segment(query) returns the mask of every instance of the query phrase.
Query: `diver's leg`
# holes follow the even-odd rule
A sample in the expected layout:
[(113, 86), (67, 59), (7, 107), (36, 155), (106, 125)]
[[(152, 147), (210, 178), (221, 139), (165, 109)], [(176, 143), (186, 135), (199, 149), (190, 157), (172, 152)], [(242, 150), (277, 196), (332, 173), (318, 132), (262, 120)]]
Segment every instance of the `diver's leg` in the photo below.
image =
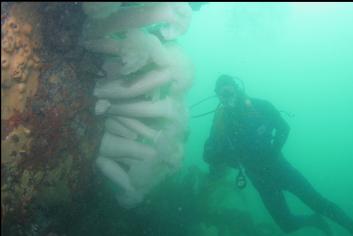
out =
[(284, 196), (281, 188), (275, 184), (275, 181), (269, 179), (263, 178), (257, 178), (256, 182), (252, 177), (252, 183), (259, 193), (262, 200), (266, 208), (274, 220), (282, 230), (286, 233), (290, 233), (295, 231), (303, 227), (310, 226), (316, 226), (313, 221), (311, 216), (302, 216), (294, 215), (291, 213)]
[(344, 227), (353, 235), (353, 220), (340, 208), (334, 203), (321, 196), (305, 178), (301, 173), (294, 168), (290, 166), (291, 170), (287, 171), (288, 182), (287, 186), (288, 190), (294, 194), (299, 198), (307, 205), (317, 213), (327, 217)]

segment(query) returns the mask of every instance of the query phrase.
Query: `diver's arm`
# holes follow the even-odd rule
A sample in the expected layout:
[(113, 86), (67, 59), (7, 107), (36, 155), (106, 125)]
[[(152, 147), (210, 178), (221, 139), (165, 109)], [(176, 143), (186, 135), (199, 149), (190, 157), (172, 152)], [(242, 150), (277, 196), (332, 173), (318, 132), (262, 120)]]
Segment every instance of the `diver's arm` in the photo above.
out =
[(214, 141), (213, 140), (212, 136), (210, 136), (206, 141), (204, 145), (203, 156), (204, 161), (209, 164), (212, 164), (210, 163), (214, 162), (215, 158), (217, 155), (217, 154)]
[(219, 110), (216, 110), (215, 115), (213, 119), (209, 136), (204, 145), (203, 156), (204, 161), (209, 164), (211, 164), (217, 161), (218, 158), (216, 157), (220, 155), (218, 147), (218, 140), (219, 138), (217, 134), (218, 134), (218, 126), (215, 124), (218, 124), (221, 120), (219, 114)]
[(204, 161), (210, 165), (226, 163), (231, 163), (232, 167), (236, 168), (238, 166), (235, 154), (236, 153), (234, 149), (230, 143), (231, 141), (225, 137), (221, 137), (217, 135), (216, 135), (211, 132), (211, 134), (204, 144), (204, 148), (203, 157)]
[(204, 145), (203, 156), (204, 161), (209, 164), (214, 164), (221, 161), (220, 157), (224, 155), (224, 150), (223, 145), (224, 147), (224, 142), (222, 142), (222, 138), (220, 136), (219, 129), (218, 122), (220, 122), (220, 118), (219, 117), (217, 113), (212, 123), (210, 134)]

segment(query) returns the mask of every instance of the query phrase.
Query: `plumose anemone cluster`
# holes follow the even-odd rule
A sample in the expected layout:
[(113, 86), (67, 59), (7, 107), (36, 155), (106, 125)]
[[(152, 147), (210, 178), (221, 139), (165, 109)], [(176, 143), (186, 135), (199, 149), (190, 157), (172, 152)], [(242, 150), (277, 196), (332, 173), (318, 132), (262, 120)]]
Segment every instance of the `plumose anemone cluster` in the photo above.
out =
[(186, 32), (191, 20), (192, 11), (187, 2), (164, 3), (83, 3), (83, 9), (88, 16), (82, 35), (82, 42), (86, 49), (104, 55), (105, 59), (103, 67), (105, 78), (98, 81), (94, 90), (94, 96), (98, 98), (95, 109), (97, 115), (105, 116), (105, 132), (102, 139), (96, 164), (103, 174), (118, 187), (117, 199), (121, 205), (128, 208), (136, 206), (152, 188), (162, 181), (166, 177), (180, 168), (183, 157), (183, 144), (186, 139), (188, 115), (184, 102), (185, 93), (191, 86), (193, 75), (193, 66), (176, 42), (177, 37)]

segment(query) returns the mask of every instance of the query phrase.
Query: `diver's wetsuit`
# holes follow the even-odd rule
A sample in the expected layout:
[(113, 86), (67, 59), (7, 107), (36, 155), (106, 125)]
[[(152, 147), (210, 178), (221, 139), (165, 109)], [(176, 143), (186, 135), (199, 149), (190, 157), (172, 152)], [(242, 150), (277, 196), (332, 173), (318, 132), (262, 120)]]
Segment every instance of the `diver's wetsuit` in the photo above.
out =
[(285, 232), (291, 232), (305, 226), (315, 226), (315, 215), (309, 216), (296, 216), (291, 214), (282, 191), (288, 191), (294, 194), (318, 214), (326, 216), (346, 228), (353, 234), (353, 221), (337, 206), (320, 195), (311, 185), (282, 155), (281, 149), (287, 138), (289, 131), (289, 126), (272, 104), (266, 101), (257, 99), (250, 99), (251, 105), (245, 106), (241, 116), (237, 115), (234, 110), (228, 110), (223, 107), (219, 108), (215, 115), (210, 135), (205, 144), (204, 153), (204, 159), (212, 167), (218, 164), (226, 163), (233, 167), (237, 167), (240, 163), (244, 168), (247, 175), (259, 193), (262, 199), (264, 204), (275, 221), (281, 228)]

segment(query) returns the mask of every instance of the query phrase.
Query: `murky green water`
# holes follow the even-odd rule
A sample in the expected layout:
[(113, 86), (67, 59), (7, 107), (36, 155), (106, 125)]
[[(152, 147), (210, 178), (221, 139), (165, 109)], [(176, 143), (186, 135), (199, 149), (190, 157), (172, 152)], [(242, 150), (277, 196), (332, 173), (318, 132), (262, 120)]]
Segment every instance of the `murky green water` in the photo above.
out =
[[(269, 100), (279, 109), (292, 113), (294, 117), (283, 116), (291, 126), (290, 135), (284, 147), (284, 154), (291, 164), (304, 174), (320, 193), (338, 204), (351, 216), (353, 216), (353, 204), (351, 200), (353, 193), (353, 177), (352, 173), (353, 159), (353, 114), (351, 106), (353, 99), (353, 49), (352, 45), (353, 39), (353, 3), (211, 3), (203, 7), (201, 11), (194, 13), (192, 24), (187, 34), (181, 38), (180, 42), (191, 57), (196, 67), (196, 78), (188, 98), (189, 105), (212, 94), (217, 76), (224, 73), (238, 76), (244, 81), (247, 93), (251, 96)], [(187, 144), (186, 164), (207, 167), (202, 160), (203, 143), (208, 136), (213, 115), (190, 120), (191, 135)], [(271, 218), (264, 208), (255, 190), (252, 186), (238, 193), (228, 193), (236, 195), (234, 200), (229, 200), (227, 204), (248, 210), (255, 219), (271, 222)], [(293, 195), (287, 194), (290, 207), (295, 213), (306, 213), (311, 211)], [(212, 110), (217, 106), (215, 99), (204, 103), (190, 112), (195, 115)], [(304, 229), (291, 235), (322, 235), (318, 231), (311, 229)], [(333, 223), (330, 223), (337, 235), (348, 235), (342, 228)]]
[[(32, 18), (36, 34), (43, 36), (45, 44), (40, 54), (46, 64), (39, 80), (42, 95), (32, 99), (43, 99), (27, 106), (28, 124), (23, 120), (10, 119), (31, 127), (30, 123), (41, 124), (44, 118), (48, 121), (34, 131), (45, 129), (47, 133), (35, 136), (45, 140), (62, 130), (73, 120), (73, 131), (80, 131), (76, 142), (61, 136), (55, 136), (62, 146), (76, 146), (64, 152), (47, 145), (39, 145), (51, 158), (22, 155), (31, 165), (21, 165), (16, 162), (17, 145), (2, 162), (2, 191), (7, 197), (1, 199), (3, 232), (8, 235), (84, 236), (241, 236), (278, 236), (285, 235), (267, 211), (257, 191), (248, 179), (246, 189), (236, 189), (237, 170), (229, 168), (215, 176), (209, 175), (208, 165), (203, 161), (204, 144), (209, 135), (215, 109), (220, 102), (214, 97), (194, 106), (197, 102), (214, 95), (215, 81), (223, 73), (240, 78), (248, 96), (268, 100), (277, 108), (290, 127), (290, 133), (283, 150), (285, 158), (302, 173), (320, 194), (338, 205), (353, 218), (353, 3), (209, 3), (191, 12), (188, 4), (106, 3), (75, 3), (40, 3), (34, 5), (2, 3), (2, 38), (19, 34), (17, 26)], [(57, 115), (77, 110), (81, 103), (74, 103), (84, 93), (89, 99), (80, 102), (88, 106), (83, 128), (69, 115), (56, 119)], [(285, 193), (291, 212), (296, 215), (311, 214), (312, 210), (293, 194)], [(190, 119), (187, 125), (184, 118), (183, 97), (188, 90), (193, 71), (181, 48), (196, 67), (193, 84), (186, 96), (186, 106), (190, 108)], [(31, 115), (45, 99), (55, 116)], [(324, 235), (316, 228), (304, 228), (289, 235), (298, 236)], [(344, 228), (325, 218), (336, 236), (349, 236)], [(9, 56), (12, 39), (2, 44), (2, 56)], [(112, 117), (121, 125), (115, 130), (103, 122)], [(181, 151), (185, 141), (186, 125), (190, 131), (185, 146), (185, 154)], [(63, 87), (64, 93), (56, 96), (50, 95)], [(4, 136), (4, 141), (15, 126), (13, 123)], [(6, 72), (8, 66), (5, 59), (1, 70)], [(15, 40), (18, 47), (26, 46), (20, 40)], [(77, 97), (68, 95), (77, 89)], [(74, 132), (63, 134), (76, 137)], [(16, 135), (11, 141), (18, 144)], [(54, 168), (49, 170), (50, 159)], [(12, 78), (8, 73), (4, 81)], [(15, 11), (9, 10), (15, 4)], [(98, 92), (102, 85), (106, 88)], [(101, 107), (95, 104), (98, 99)]]

